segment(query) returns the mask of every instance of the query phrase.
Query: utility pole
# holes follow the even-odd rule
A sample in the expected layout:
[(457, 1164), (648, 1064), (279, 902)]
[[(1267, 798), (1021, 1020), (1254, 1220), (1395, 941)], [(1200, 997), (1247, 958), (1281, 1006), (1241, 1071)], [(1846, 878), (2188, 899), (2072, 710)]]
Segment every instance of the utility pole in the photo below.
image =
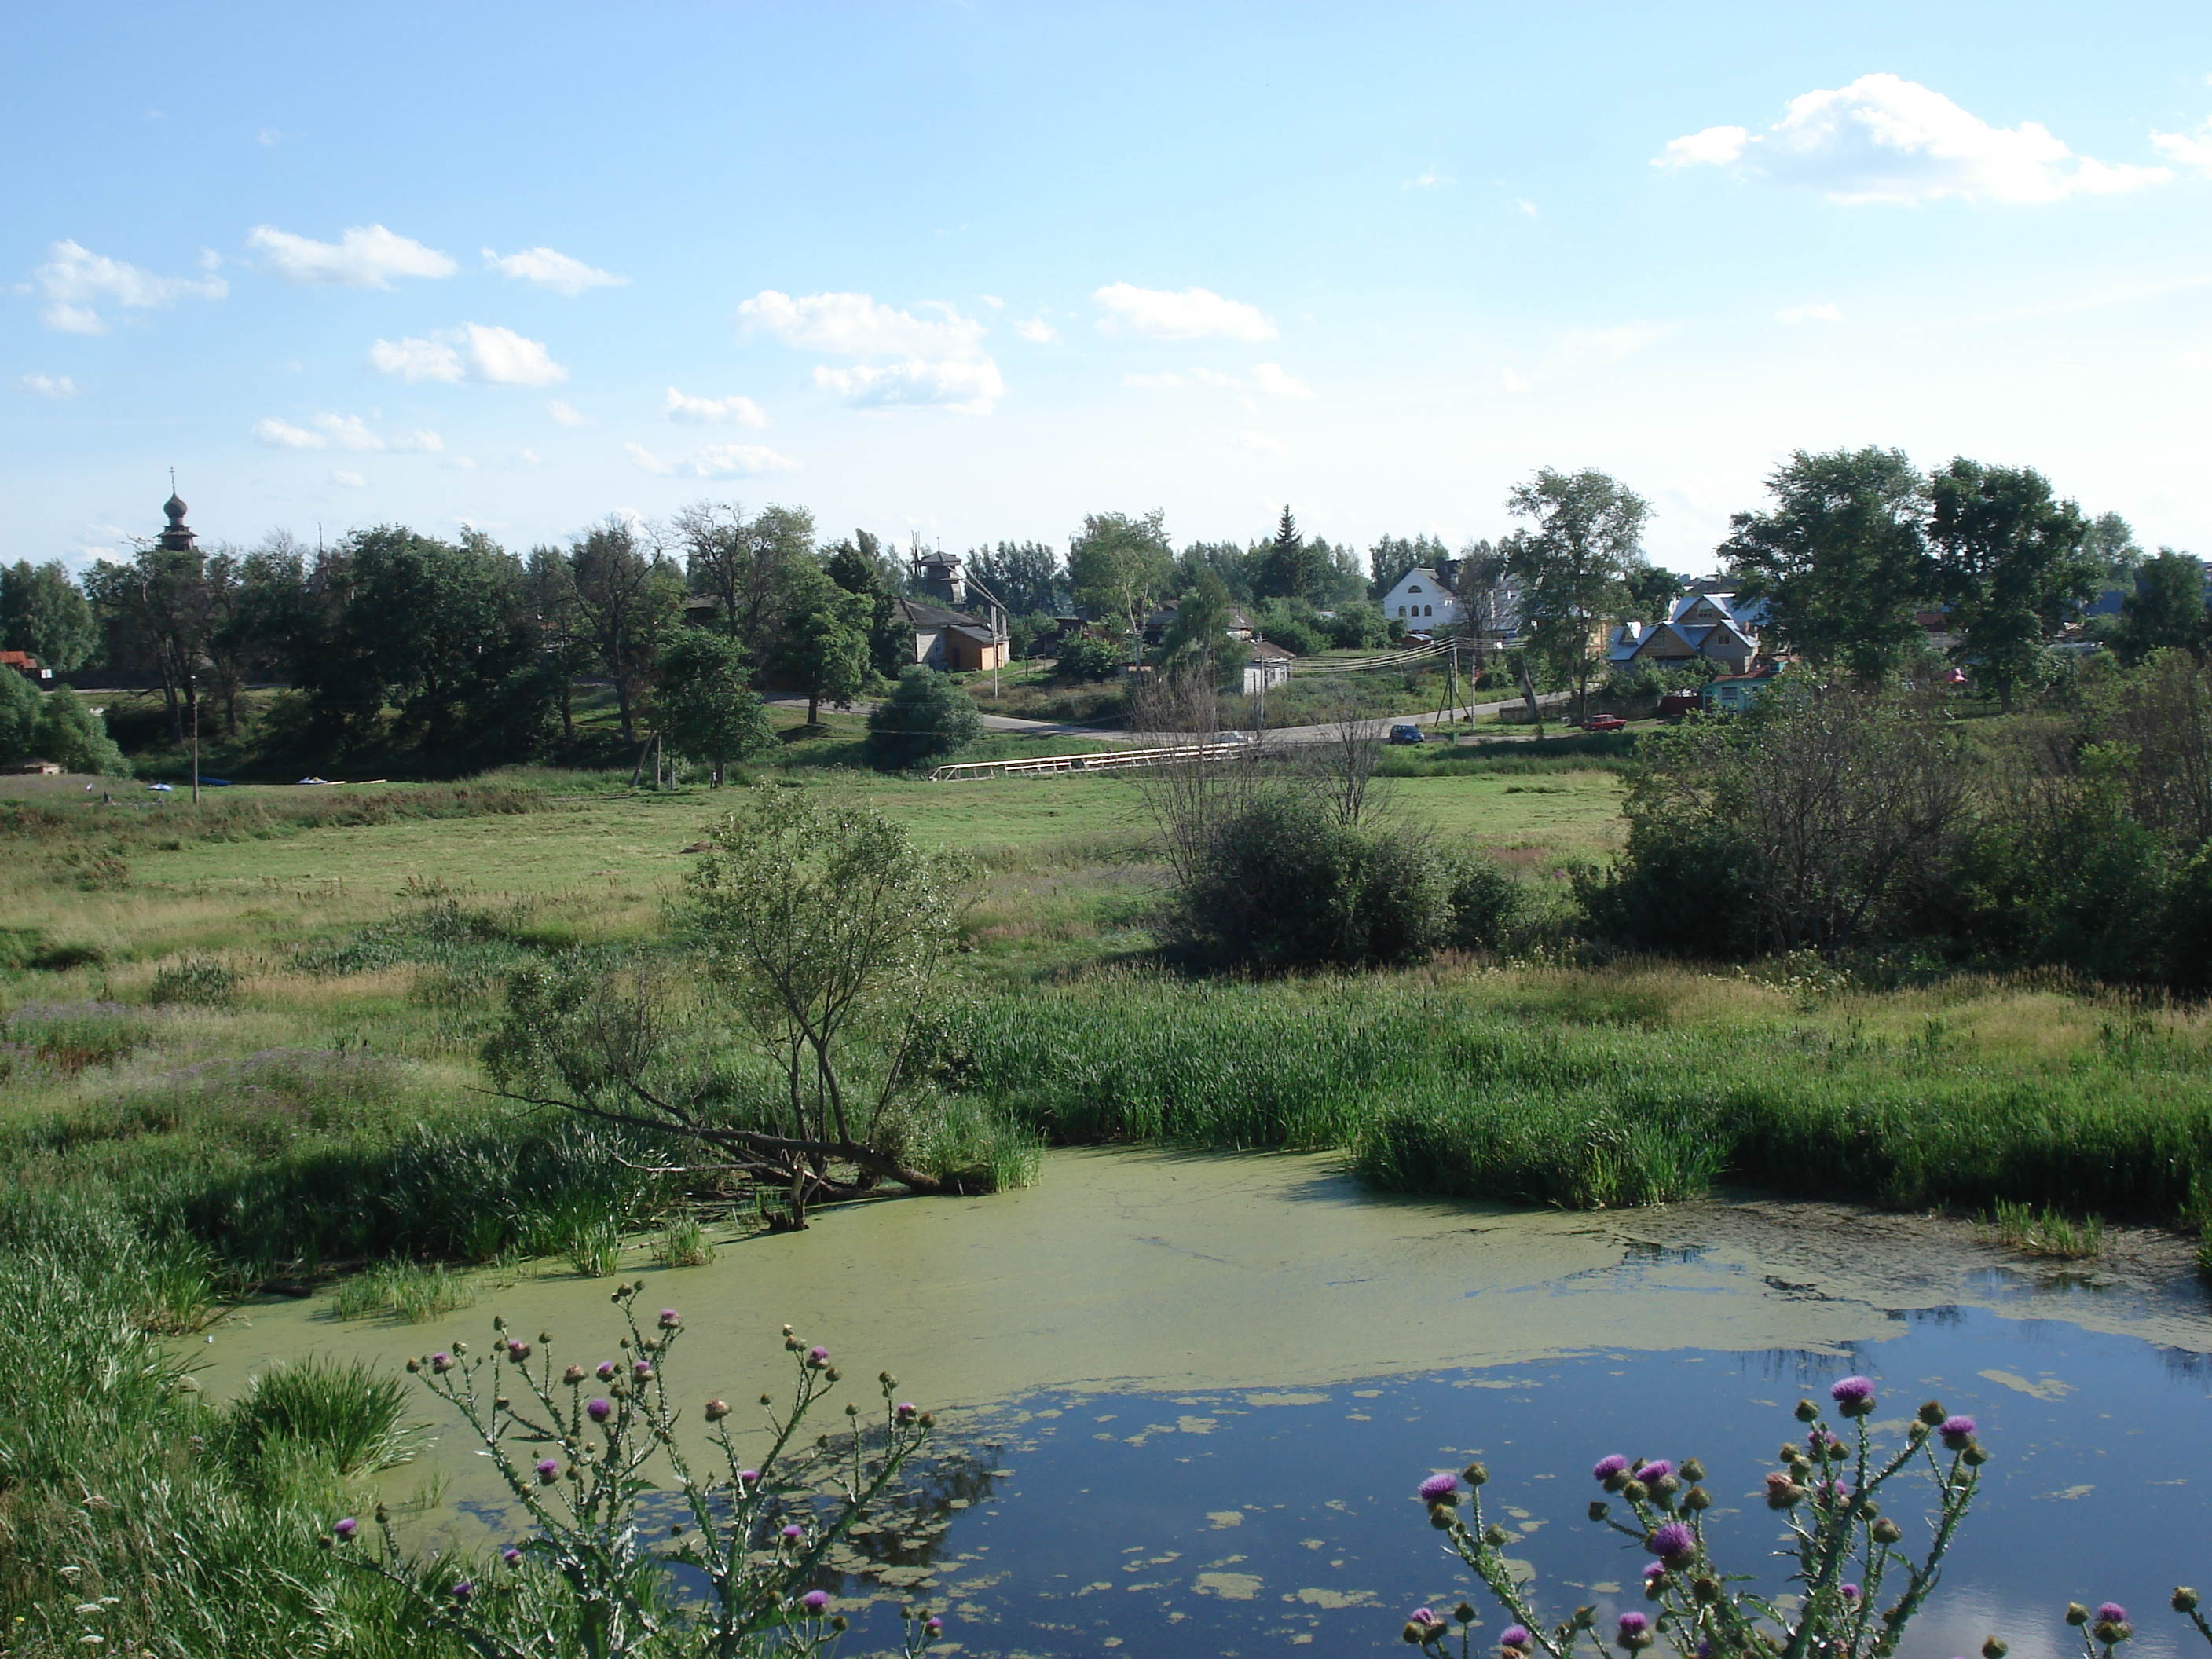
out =
[(195, 806), (200, 803), (199, 736), (199, 709), (195, 678), (191, 684), (192, 730), (191, 734), (191, 798)]

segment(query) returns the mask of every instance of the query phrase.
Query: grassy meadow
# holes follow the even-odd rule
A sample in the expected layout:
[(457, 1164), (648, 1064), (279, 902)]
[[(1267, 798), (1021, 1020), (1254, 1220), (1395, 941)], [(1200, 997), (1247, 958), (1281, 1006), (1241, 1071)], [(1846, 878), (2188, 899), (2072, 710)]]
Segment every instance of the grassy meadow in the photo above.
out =
[[(368, 1472), (405, 1449), (386, 1378), (277, 1370), (247, 1400), (210, 1403), (191, 1390), (183, 1336), (256, 1288), (325, 1297), (334, 1317), (410, 1322), (468, 1307), (486, 1270), (611, 1274), (628, 1245), (681, 1262), (747, 1219), (746, 1195), (641, 1170), (650, 1148), (576, 1119), (489, 1097), (480, 1056), (514, 970), (582, 946), (635, 962), (668, 954), (662, 908), (729, 795), (699, 786), (632, 791), (623, 772), (526, 769), (453, 784), (232, 787), (204, 799), (31, 778), (0, 783), (0, 1172), (20, 1195), (0, 1216), (0, 1609), (13, 1653), (85, 1651), (87, 1633), (175, 1655), (445, 1652), (410, 1629), (395, 1590), (313, 1548), (331, 1516), (361, 1506)], [(2048, 982), (1967, 979), (1872, 991), (1814, 963), (1718, 971), (1670, 963), (1445, 960), (1416, 970), (1267, 981), (1190, 976), (1157, 955), (1149, 924), (1162, 883), (1137, 782), (1117, 774), (934, 785), (860, 769), (857, 720), (800, 732), (790, 715), (785, 756), (748, 780), (877, 806), (929, 846), (971, 853), (978, 875), (945, 1010), (921, 1056), (931, 1107), (916, 1158), (1026, 1180), (1037, 1143), (1161, 1141), (1209, 1147), (1335, 1149), (1377, 1188), (1584, 1208), (1668, 1201), (1724, 1181), (1904, 1206), (1993, 1206), (2055, 1238), (2085, 1209), (2197, 1226), (2212, 1208), (2212, 1021), (2199, 1009), (2127, 1000)], [(1578, 739), (1498, 750), (1430, 748), (1388, 757), (1385, 811), (1492, 851), (1540, 892), (1618, 845), (1618, 745)], [(760, 1061), (736, 1052), (708, 1057), (748, 1088)]]

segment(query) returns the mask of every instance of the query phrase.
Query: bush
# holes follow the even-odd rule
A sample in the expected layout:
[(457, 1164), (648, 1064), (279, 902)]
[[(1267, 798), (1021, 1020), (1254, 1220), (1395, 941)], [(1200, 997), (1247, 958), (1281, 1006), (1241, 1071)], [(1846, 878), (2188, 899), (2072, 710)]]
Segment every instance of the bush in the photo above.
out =
[(881, 769), (898, 769), (941, 759), (980, 738), (983, 730), (981, 714), (971, 697), (942, 672), (917, 664), (904, 670), (891, 696), (871, 711), (866, 750), (871, 764)]
[(1127, 654), (1121, 642), (1085, 631), (1066, 641), (1061, 647), (1052, 677), (1054, 681), (1066, 684), (1105, 682), (1120, 673)]
[(1489, 854), (1468, 848), (1446, 859), (1443, 872), (1450, 917), (1449, 939), (1453, 947), (1464, 951), (1496, 951), (1503, 948), (1525, 907), (1521, 884)]
[(1370, 602), (1351, 601), (1339, 606), (1329, 615), (1315, 618), (1333, 647), (1347, 650), (1380, 648), (1392, 637), (1379, 607)]
[(38, 757), (59, 763), (68, 772), (121, 777), (130, 776), (130, 766), (109, 735), (103, 717), (90, 711), (67, 687), (43, 695), (20, 674), (9, 671), (0, 674), (0, 764)]

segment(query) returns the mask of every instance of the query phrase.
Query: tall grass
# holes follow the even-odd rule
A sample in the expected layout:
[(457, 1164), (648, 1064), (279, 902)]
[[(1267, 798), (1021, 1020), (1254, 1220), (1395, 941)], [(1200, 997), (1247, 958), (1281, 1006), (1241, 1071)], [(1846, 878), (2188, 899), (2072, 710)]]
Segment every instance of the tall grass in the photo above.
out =
[[(2212, 1048), (2186, 1021), (2130, 1048), (2089, 1036), (2055, 1052), (1949, 1051), (1907, 1030), (1870, 1037), (1847, 1020), (1802, 1018), (1776, 993), (1695, 976), (1531, 973), (1343, 976), (1284, 982), (1197, 984), (1129, 973), (975, 1002), (948, 1027), (934, 1061), (949, 1085), (1005, 1110), (1051, 1142), (1158, 1141), (1225, 1148), (1346, 1148), (1361, 1176), (1389, 1188), (1584, 1207), (1681, 1198), (1723, 1177), (1797, 1193), (1856, 1195), (1891, 1206), (1985, 1207), (2000, 1200), (2201, 1220), (2208, 1196), (2195, 1172), (2212, 1166)], [(1733, 1018), (1705, 1018), (1698, 1006), (1733, 997), (1742, 1006)]]
[(245, 1392), (216, 1413), (206, 1442), (240, 1473), (252, 1480), (272, 1460), (283, 1464), (303, 1459), (324, 1461), (341, 1480), (372, 1473), (407, 1462), (420, 1442), (407, 1417), (413, 1398), (404, 1378), (378, 1370), (360, 1361), (342, 1362), (312, 1357), (264, 1370), (251, 1381)]

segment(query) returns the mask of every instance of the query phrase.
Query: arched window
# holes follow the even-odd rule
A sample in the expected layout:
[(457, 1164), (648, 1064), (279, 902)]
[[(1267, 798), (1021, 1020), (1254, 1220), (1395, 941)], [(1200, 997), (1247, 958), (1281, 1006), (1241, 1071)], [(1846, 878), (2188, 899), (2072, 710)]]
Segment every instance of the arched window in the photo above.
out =
[(1409, 594), (1418, 594), (1424, 591), (1419, 584), (1411, 584), (1407, 590)]
[(1429, 605), (1423, 605), (1422, 610), (1422, 615), (1425, 617), (1432, 616), (1432, 607)]
[(1398, 616), (1401, 619), (1406, 617), (1407, 614), (1407, 607), (1401, 605), (1398, 609)]

